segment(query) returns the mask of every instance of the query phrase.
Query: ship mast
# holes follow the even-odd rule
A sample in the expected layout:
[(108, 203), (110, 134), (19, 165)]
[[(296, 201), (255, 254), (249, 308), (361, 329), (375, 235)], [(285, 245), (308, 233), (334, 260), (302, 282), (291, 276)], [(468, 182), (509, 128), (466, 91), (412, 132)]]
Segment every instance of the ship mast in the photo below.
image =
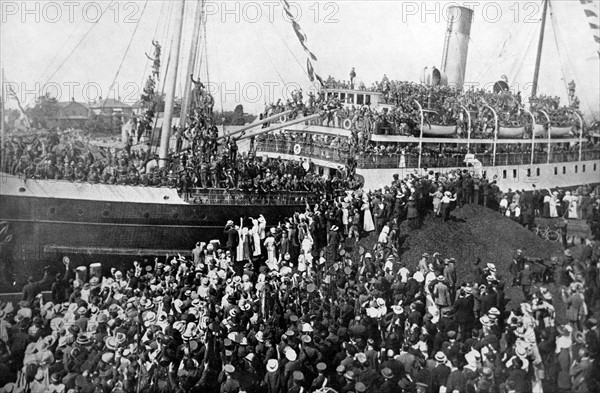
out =
[(537, 93), (539, 73), (541, 60), (544, 36), (546, 21), (547, 11), (549, 0), (544, 0), (543, 10), (539, 40), (535, 67), (534, 74), (532, 89), (532, 97), (535, 97)]
[(446, 72), (446, 68), (448, 57), (448, 53), (453, 27), (454, 19), (454, 15), (451, 15), (447, 23), (447, 27), (443, 50), (441, 66), (441, 70), (444, 74)]
[(0, 139), (0, 171), (4, 169), (4, 162), (6, 158), (5, 144), (5, 140), (6, 136), (5, 136), (4, 113), (4, 102), (6, 98), (5, 95), (4, 83), (5, 79), (4, 72), (4, 68), (2, 68), (0, 78)]
[(165, 83), (166, 90), (165, 107), (163, 117), (161, 136), (161, 141), (159, 151), (159, 167), (163, 169), (167, 165), (169, 150), (169, 143), (171, 135), (171, 125), (177, 79), (183, 24), (184, 8), (184, 0), (176, 0), (174, 6), (175, 23), (174, 36), (172, 41), (172, 45), (169, 62), (174, 65), (168, 71)]
[(201, 26), (202, 16), (203, 0), (197, 0), (192, 39), (188, 64), (186, 74), (184, 75), (185, 79), (185, 88), (184, 86), (180, 118), (180, 125), (185, 127), (190, 105), (191, 81), (190, 75), (193, 74), (198, 53), (198, 45)]

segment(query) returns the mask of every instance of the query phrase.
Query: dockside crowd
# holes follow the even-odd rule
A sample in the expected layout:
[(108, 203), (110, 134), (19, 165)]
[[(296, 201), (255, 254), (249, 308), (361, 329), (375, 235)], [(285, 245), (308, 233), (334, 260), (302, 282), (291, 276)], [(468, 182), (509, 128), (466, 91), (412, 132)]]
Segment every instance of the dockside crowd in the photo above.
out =
[[(542, 280), (534, 275), (530, 258), (517, 249), (509, 271), (501, 271), (494, 260), (459, 260), (432, 250), (416, 261), (403, 260), (401, 227), (418, 228), (428, 211), (447, 220), (454, 205), (483, 204), (499, 209), (503, 204), (481, 190), (479, 180), (463, 172), (441, 175), (395, 177), (389, 187), (371, 192), (356, 191), (309, 207), (277, 225), (258, 214), (250, 219), (226, 222), (222, 240), (200, 239), (188, 258), (180, 255), (145, 259), (104, 272), (98, 267), (87, 269), (65, 263), (64, 269), (39, 281), (31, 276), (19, 304), (2, 303), (0, 310), (0, 392), (211, 392), (230, 393), (367, 392), (472, 393), (598, 392), (600, 345), (597, 319), (593, 315), (599, 299), (598, 245), (587, 239), (577, 260), (568, 248), (552, 261)], [(508, 308), (506, 291), (509, 286), (521, 287), (525, 300)], [(357, 241), (371, 233), (379, 235), (375, 245), (366, 249)], [(471, 280), (457, 276), (457, 265), (472, 264)], [(524, 205), (529, 197), (510, 190), (505, 197)], [(557, 302), (564, 302), (567, 314), (557, 322), (555, 308)], [(41, 288), (51, 283), (51, 298), (42, 297)], [(549, 291), (549, 281), (561, 287), (558, 293)], [(595, 190), (581, 190), (596, 199)]]

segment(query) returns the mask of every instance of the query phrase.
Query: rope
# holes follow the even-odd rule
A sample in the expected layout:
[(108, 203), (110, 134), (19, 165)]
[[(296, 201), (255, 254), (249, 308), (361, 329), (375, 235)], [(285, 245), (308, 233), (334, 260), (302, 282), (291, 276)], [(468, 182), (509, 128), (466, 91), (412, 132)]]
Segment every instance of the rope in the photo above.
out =
[[(520, 74), (524, 64), (526, 56), (521, 56), (519, 63), (515, 63), (519, 65), (514, 73), (514, 79), (517, 79)], [(537, 35), (531, 34), (530, 37), (529, 43), (525, 52), (526, 53), (530, 53), (530, 50), (535, 40), (536, 36)]]
[(90, 28), (82, 38), (77, 44), (71, 51), (67, 57), (63, 60), (59, 66), (46, 81), (44, 85), (48, 83), (56, 74), (62, 67), (66, 63), (79, 47), (88, 36), (94, 28), (96, 26), (97, 26), (105, 13), (111, 6), (115, 0), (111, 0), (107, 7), (102, 11), (97, 22), (92, 24)]
[(291, 49), (282, 37), (279, 32), (272, 23), (270, 25), (275, 31), (277, 35), (283, 43), (284, 45), (288, 50), (296, 62), (307, 77), (308, 77), (308, 73), (305, 66), (299, 61)]
[[(154, 154), (159, 146), (154, 146), (154, 142), (156, 135), (156, 129), (158, 121), (159, 115), (158, 109), (157, 111), (156, 109), (154, 122), (151, 133), (150, 141)], [(173, 23), (169, 23), (172, 21), (172, 16), (173, 2), (169, 2), (169, 10), (165, 25), (164, 33), (167, 34), (166, 37), (168, 37), (168, 32), (170, 31), (170, 28)], [(170, 65), (170, 55), (173, 42), (172, 38), (168, 43), (167, 60), (164, 69), (163, 75), (167, 75)], [(166, 78), (162, 78), (162, 82), (160, 88), (160, 93), (159, 97), (162, 97), (164, 93), (165, 83)], [(165, 37), (163, 41), (167, 41)], [(157, 86), (157, 92), (158, 90), (158, 84)]]
[[(136, 25), (124, 54), (122, 58), (118, 68), (115, 76), (109, 88), (109, 92), (114, 86), (116, 81), (120, 73), (122, 67), (131, 47), (133, 40), (135, 37), (137, 31), (140, 24), (139, 22), (143, 16), (145, 12), (148, 2), (148, 0), (144, 3), (144, 6), (140, 15), (140, 17), (136, 23)], [(104, 108), (104, 103), (107, 101), (104, 101), (103, 106)]]
[(55, 55), (51, 61), (47, 66), (40, 74), (39, 79), (47, 72), (58, 57), (61, 51), (63, 50), (67, 43), (75, 33), (79, 27), (83, 23), (83, 19), (82, 19), (73, 30), (61, 47), (56, 53)]
[(284, 79), (281, 74), (280, 74), (271, 57), (269, 53), (264, 46), (258, 35), (256, 31), (256, 29), (253, 25), (253, 31), (256, 36), (258, 42), (265, 53), (275, 72), (278, 76), (283, 84), (285, 85), (286, 83)]
[[(146, 76), (150, 62), (150, 60), (146, 57), (145, 65), (141, 80), (139, 86), (143, 86), (146, 78)], [(153, 41), (155, 41), (157, 36), (158, 30), (162, 23), (164, 26), (164, 18), (161, 18), (157, 24), (153, 35)], [(164, 14), (164, 9), (166, 4), (164, 1), (161, 5), (160, 14), (162, 17)], [(149, 46), (149, 51), (151, 51), (153, 46), (151, 43)]]
[[(207, 86), (210, 82), (209, 68), (208, 57), (208, 48), (206, 37), (207, 39), (207, 34), (206, 23), (207, 19), (203, 17), (204, 21), (203, 23), (202, 21), (203, 35), (203, 36), (200, 43), (202, 49), (202, 44), (203, 42), (204, 56), (206, 64), (206, 74)], [(202, 58), (202, 50), (200, 50), (199, 53), (200, 58)], [(201, 6), (204, 7), (204, 2), (203, 0)]]
[[(219, 62), (218, 45), (216, 44), (216, 40), (214, 40), (214, 38), (215, 34), (212, 35), (214, 44), (216, 60), (217, 67), (216, 71), (218, 80), (222, 80), (220, 78), (220, 66)], [(222, 89), (219, 89), (220, 98), (219, 100), (221, 108), (221, 115), (223, 118), (224, 111), (223, 104), (223, 100)], [(205, 33), (205, 49), (208, 44), (208, 37)], [(208, 65), (207, 68), (207, 78), (208, 76)]]
[[(554, 14), (552, 8), (552, 4), (550, 1), (549, 4), (551, 19), (552, 28), (554, 39), (558, 54), (560, 62), (560, 66), (561, 72), (563, 78), (563, 82), (565, 87), (565, 92), (566, 90), (568, 94), (568, 89), (567, 78), (563, 65), (563, 56), (562, 56), (559, 44), (557, 35), (555, 22), (554, 18)], [(567, 60), (568, 62), (568, 57)]]

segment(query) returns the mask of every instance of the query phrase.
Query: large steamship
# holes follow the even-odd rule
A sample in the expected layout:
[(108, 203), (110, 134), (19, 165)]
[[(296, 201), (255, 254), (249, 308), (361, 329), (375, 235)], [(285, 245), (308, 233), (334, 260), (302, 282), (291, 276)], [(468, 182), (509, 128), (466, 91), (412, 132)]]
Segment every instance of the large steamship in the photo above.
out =
[[(192, 198), (184, 200), (176, 189), (166, 188), (78, 183), (44, 180), (23, 180), (15, 176), (2, 174), (0, 186), (0, 221), (9, 223), (2, 235), (10, 235), (13, 240), (3, 245), (1, 267), (11, 266), (11, 281), (21, 282), (29, 275), (48, 263), (59, 265), (63, 256), (160, 255), (183, 252), (200, 239), (219, 238), (223, 233), (223, 224), (230, 218), (265, 216), (268, 222), (273, 223), (312, 202), (313, 195), (284, 192), (255, 197), (223, 189), (195, 190)], [(336, 136), (342, 140), (350, 137), (351, 128), (359, 126), (346, 119), (334, 118), (332, 126), (327, 126), (323, 114), (315, 114), (262, 128), (257, 127), (275, 119), (265, 119), (243, 129), (248, 131), (244, 138), (256, 137), (256, 155), (311, 163), (317, 172), (325, 177), (351, 159), (356, 163), (356, 173), (364, 179), (364, 189), (376, 189), (388, 184), (394, 174), (437, 172), (468, 168), (497, 181), (501, 189), (524, 189), (574, 186), (596, 182), (600, 171), (600, 149), (584, 149), (584, 121), (573, 111), (573, 121), (579, 125), (570, 128), (553, 127), (547, 114), (531, 113), (532, 122), (530, 131), (526, 132), (525, 127), (503, 128), (499, 126), (497, 114), (491, 106), (488, 110), (495, 119), (494, 136), (486, 138), (471, 138), (471, 113), (465, 112), (467, 126), (462, 136), (458, 136), (455, 126), (425, 125), (425, 103), (415, 102), (421, 117), (418, 136), (393, 135), (383, 127), (376, 127), (370, 142), (403, 145), (418, 145), (418, 154), (406, 154), (350, 157), (347, 153), (331, 147), (317, 147), (305, 142), (272, 143), (267, 136), (273, 133), (298, 133)], [(424, 70), (422, 82), (429, 85), (452, 84), (463, 85), (471, 24), (470, 10), (453, 6), (452, 13), (467, 13), (468, 17), (451, 19), (446, 37), (442, 68)], [(326, 98), (337, 96), (346, 106), (367, 105), (378, 111), (390, 109), (393, 105), (384, 101), (382, 92), (351, 89), (325, 88), (322, 92)], [(428, 144), (466, 147), (469, 154), (461, 157), (445, 158), (426, 156), (423, 152)], [(501, 147), (513, 144), (531, 144), (531, 153), (501, 153)], [(168, 96), (163, 130), (167, 144), (169, 140), (171, 101)], [(579, 148), (568, 152), (554, 152), (555, 147), (578, 144)], [(480, 145), (488, 145), (490, 154), (476, 154)], [(535, 146), (546, 145), (545, 154), (537, 154)], [(542, 115), (548, 117), (546, 124), (535, 124)], [(177, 61), (178, 53), (171, 53), (173, 64)]]
[[(524, 190), (575, 187), (581, 185), (598, 183), (600, 176), (600, 150), (597, 143), (600, 135), (584, 132), (585, 126), (582, 116), (575, 110), (570, 111), (572, 126), (553, 124), (550, 113), (541, 109), (536, 111), (523, 106), (521, 110), (529, 122), (520, 126), (502, 127), (499, 123), (499, 112), (491, 106), (486, 106), (485, 114), (493, 120), (493, 131), (486, 136), (473, 137), (475, 114), (463, 105), (462, 114), (465, 126), (459, 134), (459, 127), (426, 124), (425, 118), (435, 111), (427, 110), (427, 103), (414, 100), (414, 105), (421, 115), (416, 135), (396, 135), (392, 126), (372, 125), (370, 142), (379, 145), (393, 146), (393, 150), (402, 153), (350, 156), (348, 151), (338, 146), (348, 146), (352, 131), (361, 131), (365, 124), (347, 117), (334, 116), (329, 125), (320, 120), (285, 127), (284, 131), (296, 135), (324, 135), (336, 138), (336, 146), (315, 146), (303, 141), (293, 141), (289, 138), (271, 138), (261, 135), (258, 145), (259, 154), (287, 159), (311, 159), (325, 176), (350, 160), (355, 161), (357, 174), (364, 178), (364, 189), (378, 189), (387, 185), (395, 173), (402, 178), (408, 174), (441, 173), (467, 168), (479, 175), (496, 181), (501, 190)], [(462, 7), (450, 7), (447, 30), (440, 69), (433, 67), (424, 67), (420, 82), (433, 88), (447, 85), (464, 86), (473, 10)], [(384, 98), (384, 92), (345, 88), (324, 88), (326, 97), (339, 99), (345, 108), (355, 108), (367, 105), (379, 113), (394, 109), (394, 105)], [(425, 153), (430, 145), (437, 149), (445, 147), (466, 152), (447, 157), (430, 156)], [(541, 28), (536, 69), (540, 67), (544, 28)], [(514, 145), (528, 145), (527, 152), (509, 152)], [(505, 80), (498, 80), (494, 87), (501, 91), (509, 87)], [(407, 146), (418, 146), (416, 155), (402, 152)], [(549, 1), (546, 1), (542, 21), (544, 25)]]

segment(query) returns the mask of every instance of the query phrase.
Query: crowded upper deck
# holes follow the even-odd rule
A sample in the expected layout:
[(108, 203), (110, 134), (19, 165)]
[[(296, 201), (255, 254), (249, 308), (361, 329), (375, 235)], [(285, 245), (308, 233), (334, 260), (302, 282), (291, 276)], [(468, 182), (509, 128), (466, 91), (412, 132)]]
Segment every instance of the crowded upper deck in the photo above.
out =
[[(560, 106), (558, 98), (541, 96), (531, 100), (529, 111), (524, 108), (521, 96), (507, 91), (492, 93), (481, 90), (460, 91), (446, 86), (436, 86), (389, 80), (386, 76), (368, 88), (361, 84), (357, 88), (329, 77), (319, 94), (310, 93), (304, 98), (302, 90), (294, 91), (291, 98), (267, 105), (260, 118), (265, 119), (282, 114), (281, 119), (266, 123), (252, 138), (248, 152), (239, 152), (238, 143), (245, 134), (221, 138), (210, 108), (197, 108), (183, 127), (174, 127), (174, 143), (167, 166), (161, 168), (152, 148), (139, 148), (142, 140), (152, 133), (144, 122), (140, 122), (123, 149), (99, 147), (77, 134), (51, 132), (24, 138), (15, 137), (7, 140), (1, 171), (29, 178), (63, 180), (95, 183), (169, 187), (177, 187), (187, 201), (199, 198), (198, 191), (207, 188), (237, 190), (247, 194), (267, 194), (280, 191), (291, 192), (321, 193), (345, 187), (354, 188), (361, 185), (353, 176), (355, 168), (441, 168), (464, 167), (464, 154), (474, 153), (483, 165), (523, 165), (600, 159), (597, 138), (591, 138), (595, 131), (582, 122), (575, 99), (570, 107)], [(337, 174), (326, 180), (312, 174), (314, 167), (310, 159), (330, 161), (341, 167)], [(304, 125), (317, 126), (314, 131), (296, 132), (285, 129), (285, 122), (320, 113), (320, 118), (306, 121)], [(256, 157), (256, 151), (303, 155), (304, 163)], [(427, 131), (437, 127), (451, 127), (454, 138), (429, 138)], [(523, 131), (510, 140), (498, 140), (498, 129), (519, 129)], [(568, 139), (553, 138), (550, 129), (568, 127)], [(267, 132), (276, 123), (281, 124), (285, 131)], [(536, 128), (541, 126), (543, 139), (537, 139)], [(536, 123), (542, 118), (546, 119), (541, 125)]]

